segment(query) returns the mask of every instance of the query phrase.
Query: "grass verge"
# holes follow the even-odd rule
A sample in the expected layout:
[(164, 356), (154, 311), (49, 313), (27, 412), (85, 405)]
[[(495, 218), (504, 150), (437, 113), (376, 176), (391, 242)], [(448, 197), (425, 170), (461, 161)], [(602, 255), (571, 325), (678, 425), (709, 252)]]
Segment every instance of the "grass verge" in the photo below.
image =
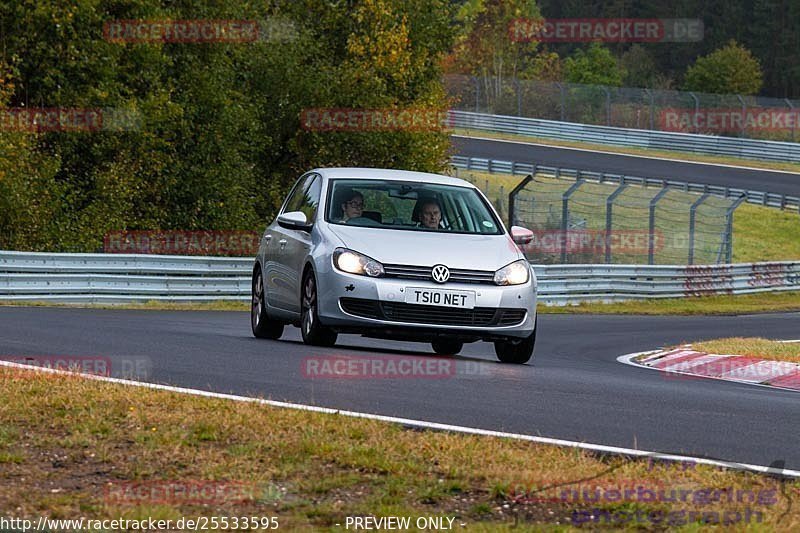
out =
[[(790, 172), (800, 172), (800, 163), (778, 162), (765, 161), (727, 156), (715, 156), (686, 152), (662, 150), (653, 150), (640, 148), (557, 140), (548, 138), (499, 133), (482, 130), (455, 129), (452, 134), (470, 137), (480, 137), (540, 144), (549, 146), (575, 148), (664, 159), (678, 159), (703, 163), (739, 166)], [(681, 179), (672, 175), (671, 179)]]
[(762, 338), (755, 338), (733, 337), (691, 343), (694, 349), (714, 354), (731, 355), (740, 355), (772, 360), (800, 363), (800, 343), (788, 343)]
[(728, 295), (630, 301), (604, 304), (600, 303), (586, 303), (574, 306), (552, 307), (539, 306), (538, 312), (545, 314), (621, 314), (644, 315), (733, 315), (774, 312), (793, 312), (800, 311), (800, 291), (738, 295)]
[[(174, 393), (0, 366), (0, 512), (4, 516), (109, 519), (174, 519), (203, 516), (277, 516), (281, 529), (316, 528), (342, 531), (347, 516), (453, 517), (453, 529), (494, 530), (541, 530), (543, 526), (569, 531), (572, 520), (595, 529), (622, 513), (639, 513), (631, 528), (696, 530), (720, 522), (720, 528), (791, 531), (800, 528), (800, 507), (792, 502), (800, 496), (800, 483), (710, 467), (596, 456), (576, 450), (511, 440), (440, 432), (411, 431), (394, 424)], [(154, 487), (187, 485), (244, 486), (251, 490), (235, 493), (217, 490), (198, 504), (196, 493), (155, 491)], [(687, 495), (667, 503), (674, 490)], [(587, 502), (592, 494), (600, 494), (600, 501)]]
[[(776, 312), (800, 312), (800, 291), (790, 291), (741, 295), (729, 295), (634, 301), (611, 303), (584, 303), (579, 305), (561, 306), (552, 306), (538, 305), (537, 312), (541, 314), (620, 314), (661, 315), (731, 315)], [(142, 303), (116, 304), (61, 304), (45, 302), (0, 302), (0, 306), (49, 307), (150, 310), (205, 311), (250, 311), (249, 302), (227, 301), (204, 303), (177, 303), (154, 301)]]

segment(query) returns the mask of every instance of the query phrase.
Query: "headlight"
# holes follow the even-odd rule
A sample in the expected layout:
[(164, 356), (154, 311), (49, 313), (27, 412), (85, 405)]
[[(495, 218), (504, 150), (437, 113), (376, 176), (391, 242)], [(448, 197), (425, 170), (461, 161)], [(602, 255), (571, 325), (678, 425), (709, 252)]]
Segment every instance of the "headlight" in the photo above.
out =
[(512, 263), (496, 271), (494, 277), (494, 282), (498, 285), (513, 285), (524, 284), (529, 280), (530, 274), (530, 266), (527, 260), (522, 259)]
[(334, 264), (338, 269), (348, 273), (373, 277), (378, 277), (384, 275), (384, 269), (381, 263), (369, 257), (354, 251), (343, 248), (338, 248), (334, 251), (333, 258)]

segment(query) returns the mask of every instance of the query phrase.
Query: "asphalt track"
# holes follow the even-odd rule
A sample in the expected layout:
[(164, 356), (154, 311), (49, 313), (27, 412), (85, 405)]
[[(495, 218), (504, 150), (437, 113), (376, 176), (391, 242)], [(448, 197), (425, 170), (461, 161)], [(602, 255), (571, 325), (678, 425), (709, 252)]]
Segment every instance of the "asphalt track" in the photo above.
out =
[(299, 342), (299, 330), (289, 327), (280, 341), (257, 340), (251, 336), (247, 312), (199, 312), (0, 307), (0, 354), (4, 358), (26, 356), (64, 356), (109, 357), (114, 376), (125, 360), (147, 361), (146, 381), (197, 389), (494, 430), (668, 453), (684, 454), (745, 463), (800, 469), (798, 434), (800, 423), (800, 394), (720, 381), (667, 378), (660, 373), (617, 363), (616, 356), (684, 341), (734, 335), (797, 338), (800, 314), (769, 314), (733, 317), (655, 317), (583, 315), (540, 315), (538, 347), (532, 365), (516, 366), (497, 363), (490, 343), (469, 344), (455, 360), (455, 372), (436, 378), (309, 378), (307, 358), (337, 356), (404, 359), (431, 354), (428, 345), (374, 340), (342, 335), (336, 348), (309, 348)]
[(677, 152), (673, 159), (663, 158), (641, 157), (541, 145), (454, 136), (451, 139), (454, 153), (458, 155), (499, 160), (532, 163), (613, 174), (668, 179), (790, 195), (800, 197), (800, 174), (794, 173), (675, 161), (681, 158)]

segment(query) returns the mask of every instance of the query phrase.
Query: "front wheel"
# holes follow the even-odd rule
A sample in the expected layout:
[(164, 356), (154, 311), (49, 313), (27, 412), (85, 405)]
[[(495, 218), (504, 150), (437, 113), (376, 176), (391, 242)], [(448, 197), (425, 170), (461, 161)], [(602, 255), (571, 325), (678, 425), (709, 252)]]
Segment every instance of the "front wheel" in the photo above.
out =
[(284, 324), (270, 319), (266, 311), (263, 278), (260, 266), (254, 271), (252, 282), (251, 321), (251, 328), (254, 336), (258, 338), (269, 339), (277, 339), (281, 337), (284, 329)]
[(536, 336), (536, 327), (530, 336), (518, 341), (494, 341), (495, 350), (498, 360), (504, 363), (519, 364), (523, 364), (529, 361), (533, 354)]
[(337, 337), (337, 333), (321, 324), (318, 315), (318, 295), (316, 287), (315, 277), (312, 271), (308, 271), (303, 281), (303, 290), (301, 302), (301, 332), (304, 343), (309, 345), (330, 347), (336, 343)]
[(461, 351), (463, 347), (463, 343), (461, 342), (445, 340), (436, 340), (431, 343), (434, 352), (439, 355), (456, 355)]

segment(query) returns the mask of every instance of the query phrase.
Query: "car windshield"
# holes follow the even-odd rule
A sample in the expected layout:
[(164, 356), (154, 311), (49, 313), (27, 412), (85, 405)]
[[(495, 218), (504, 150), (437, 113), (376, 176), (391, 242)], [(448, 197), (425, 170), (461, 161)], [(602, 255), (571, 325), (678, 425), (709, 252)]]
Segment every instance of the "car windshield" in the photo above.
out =
[(325, 218), (329, 223), (398, 230), (493, 235), (503, 234), (502, 226), (477, 190), (468, 187), (387, 180), (355, 180), (340, 179), (331, 181)]

